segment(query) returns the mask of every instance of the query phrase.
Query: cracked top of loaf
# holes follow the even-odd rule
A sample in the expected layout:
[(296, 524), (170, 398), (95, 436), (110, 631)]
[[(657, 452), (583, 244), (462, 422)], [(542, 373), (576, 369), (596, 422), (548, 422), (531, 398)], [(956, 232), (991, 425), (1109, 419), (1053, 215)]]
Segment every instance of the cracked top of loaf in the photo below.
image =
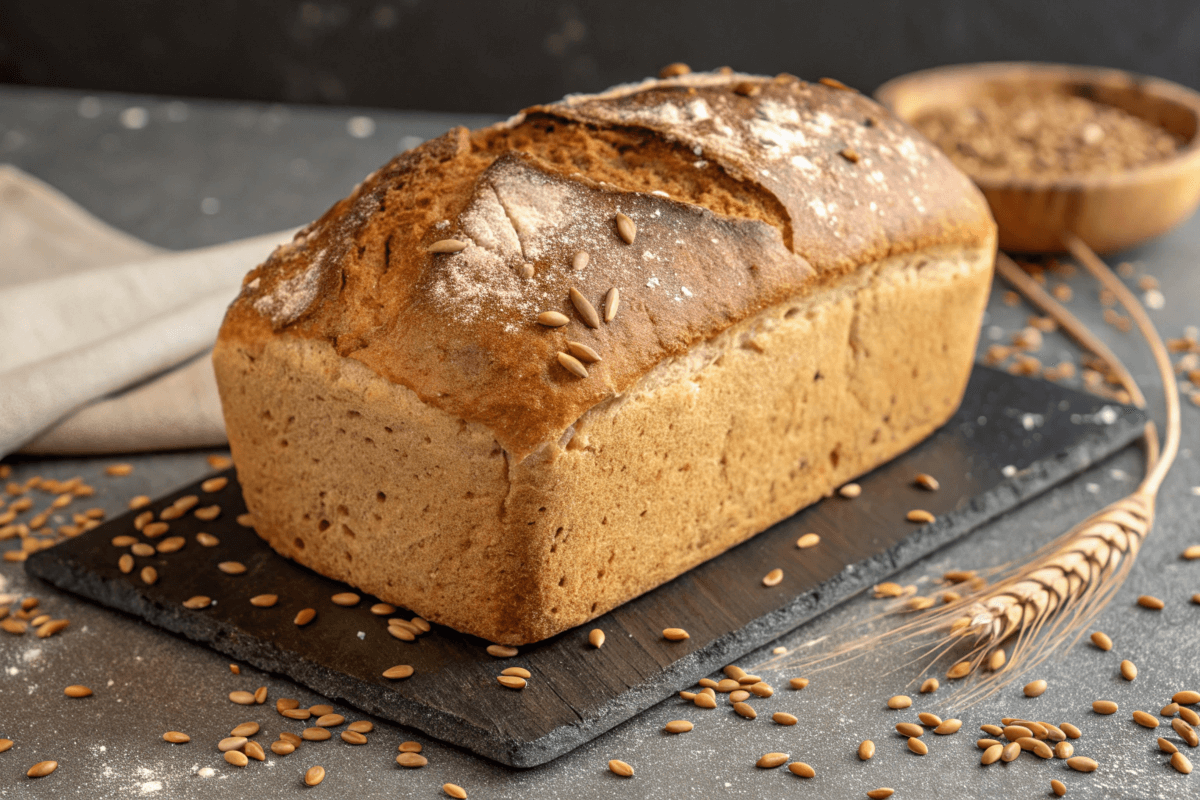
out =
[[(625, 391), (656, 365), (766, 308), (809, 293), (865, 262), (936, 245), (978, 246), (989, 242), (995, 228), (983, 197), (940, 151), (867, 97), (839, 86), (728, 73), (702, 73), (623, 86), (528, 109), (504, 123), (471, 133), (460, 127), (396, 157), (249, 274), (222, 327), (220, 338), (251, 350), (278, 336), (328, 339), (338, 353), (415, 392), (423, 402), (492, 430), (499, 445), (519, 460), (555, 440), (588, 409)], [(568, 297), (573, 287), (603, 315), (604, 298), (614, 286), (621, 296), (615, 318), (592, 329)], [(580, 377), (563, 366), (556, 354), (570, 351), (567, 342), (583, 343), (603, 358)], [(617, 214), (627, 215), (637, 228), (631, 244), (617, 230)], [(560, 311), (570, 322), (550, 328), (537, 321), (543, 311)], [(467, 245), (453, 253), (429, 252), (432, 244), (450, 239)]]

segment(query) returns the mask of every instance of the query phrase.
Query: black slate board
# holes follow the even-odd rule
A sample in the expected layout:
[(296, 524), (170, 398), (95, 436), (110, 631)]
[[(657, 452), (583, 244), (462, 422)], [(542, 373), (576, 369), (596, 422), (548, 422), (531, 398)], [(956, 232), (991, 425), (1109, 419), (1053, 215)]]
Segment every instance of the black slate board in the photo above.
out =
[[(130, 576), (117, 570), (120, 549), (109, 543), (115, 535), (133, 533), (134, 511), (60, 545), (31, 555), (25, 569), (32, 575), (195, 640), (252, 665), (287, 676), (316, 691), (508, 765), (526, 767), (541, 764), (576, 747), (932, 551), (1129, 444), (1142, 432), (1142, 412), (1050, 384), (978, 366), (955, 418), (918, 447), (863, 477), (859, 499), (828, 498), (702, 566), (582, 627), (521, 650), (516, 658), (499, 660), (486, 655), (483, 641), (438, 626), (416, 643), (403, 643), (386, 634), (386, 618), (372, 615), (368, 596), (353, 609), (334, 605), (328, 598), (348, 587), (322, 577), (274, 553), (235, 518), (245, 510), (232, 469), (228, 486), (213, 494), (191, 485), (149, 506), (157, 512), (183, 495), (200, 494), (201, 505), (220, 504), (223, 515), (208, 523), (188, 515), (171, 523), (169, 535), (184, 534), (189, 542), (180, 552), (139, 559)], [(533, 674), (528, 687), (518, 693), (499, 686), (494, 678), (507, 666), (523, 666)], [(389, 681), (380, 672), (399, 663), (413, 664), (417, 673), (407, 680)], [(942, 488), (934, 494), (912, 486), (912, 477), (920, 471), (937, 476)], [(916, 506), (935, 513), (938, 521), (922, 527), (905, 521), (905, 513)], [(216, 598), (217, 604), (200, 612), (184, 609), (180, 602), (198, 593)], [(260, 593), (278, 593), (280, 602), (270, 609), (251, 607), (247, 598)], [(661, 630), (685, 625), (692, 638), (675, 644), (662, 639)], [(225, 575), (215, 565), (225, 560), (242, 561), (249, 569), (241, 576)], [(794, 544), (800, 533), (820, 533), (821, 545), (801, 552)], [(302, 629), (291, 623), (298, 610), (312, 606), (318, 618)], [(776, 566), (785, 569), (782, 583), (768, 590), (760, 578)], [(587, 645), (587, 631), (602, 627), (608, 639), (600, 651)], [(218, 535), (221, 545), (205, 549), (193, 539), (200, 530)], [(136, 577), (142, 566), (153, 565), (161, 577), (150, 587)]]

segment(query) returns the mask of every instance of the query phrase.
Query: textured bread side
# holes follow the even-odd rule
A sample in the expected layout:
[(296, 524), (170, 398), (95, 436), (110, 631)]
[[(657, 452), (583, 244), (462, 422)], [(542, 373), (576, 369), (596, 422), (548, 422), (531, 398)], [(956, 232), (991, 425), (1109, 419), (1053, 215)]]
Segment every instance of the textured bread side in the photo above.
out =
[(319, 340), (280, 335), (250, 349), (224, 338), (213, 352), (234, 456), (257, 531), (276, 549), (310, 567), (459, 630), (511, 645), (535, 641), (578, 625), (724, 551), (918, 442), (949, 417), (960, 400), (972, 363), (978, 321), (989, 289), (993, 241), (971, 247), (943, 246), (881, 259), (840, 275), (822, 289), (772, 306), (657, 366), (621, 395), (586, 412), (556, 441), (521, 460), (502, 449), (486, 426), (447, 414)]

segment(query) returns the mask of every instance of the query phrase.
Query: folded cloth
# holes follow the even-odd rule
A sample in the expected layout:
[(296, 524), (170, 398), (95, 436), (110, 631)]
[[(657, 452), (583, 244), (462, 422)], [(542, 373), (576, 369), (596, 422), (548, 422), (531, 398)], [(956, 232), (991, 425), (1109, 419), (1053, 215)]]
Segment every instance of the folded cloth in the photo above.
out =
[(239, 291), (243, 275), (295, 232), (279, 232), (181, 253), (161, 250), (107, 225), (47, 185), (11, 166), (0, 165), (0, 342), (0, 456), (16, 451), (65, 454), (106, 453), (222, 445), (227, 440), (208, 354), (226, 308)]

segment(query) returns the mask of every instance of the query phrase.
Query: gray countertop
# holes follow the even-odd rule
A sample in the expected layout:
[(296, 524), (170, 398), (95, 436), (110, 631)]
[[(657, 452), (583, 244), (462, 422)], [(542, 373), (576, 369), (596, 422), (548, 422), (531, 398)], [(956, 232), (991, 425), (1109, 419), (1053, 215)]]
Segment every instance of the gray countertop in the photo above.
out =
[[(236, 676), (220, 654), (26, 579), (20, 565), (0, 561), (0, 593), (34, 594), (52, 615), (72, 620), (67, 632), (46, 640), (0, 634), (0, 735), (16, 742), (0, 759), (0, 797), (294, 797), (304, 790), (330, 797), (440, 797), (443, 782), (460, 784), (472, 798), (577, 797), (862, 797), (875, 786), (894, 786), (897, 799), (939, 793), (959, 797), (1044, 797), (1052, 777), (1065, 781), (1072, 797), (1179, 797), (1200, 792), (1199, 779), (1172, 771), (1154, 743), (1158, 732), (1138, 728), (1128, 714), (1136, 708), (1156, 713), (1179, 688), (1200, 689), (1200, 606), (1188, 601), (1200, 588), (1200, 564), (1178, 558), (1185, 545), (1200, 543), (1200, 409), (1185, 401), (1183, 451), (1160, 496), (1157, 523), (1126, 583), (1094, 626), (1109, 633), (1117, 645), (1105, 654), (1085, 642), (1036, 670), (1051, 686), (1040, 699), (1025, 698), (1017, 686), (953, 714), (940, 704), (949, 694), (917, 695), (903, 650), (875, 651), (838, 669), (808, 674), (813, 682), (799, 693), (785, 688), (793, 669), (762, 670), (762, 676), (780, 690), (756, 704), (760, 717), (750, 722), (722, 708), (706, 712), (672, 698), (545, 767), (514, 771), (378, 721), (366, 747), (349, 747), (336, 738), (240, 770), (224, 763), (214, 743), (243, 720), (261, 722), (263, 743), (296, 726), (267, 706), (236, 707), (225, 698), (230, 691), (267, 686), (271, 698), (295, 697), (305, 705), (323, 701), (300, 686), (246, 667)], [(298, 225), (316, 217), (365, 175), (396, 153), (455, 124), (480, 125), (492, 119), (480, 116), (317, 109), (6, 89), (0, 91), (0, 157), (57, 187), (108, 222), (162, 247), (188, 248)], [(1142, 472), (1141, 453), (1133, 447), (900, 574), (895, 580), (925, 586), (947, 569), (996, 566), (1031, 552), (1095, 509), (1130, 492)], [(68, 510), (99, 507), (114, 516), (135, 494), (157, 495), (208, 473), (205, 451), (100, 459), (10, 459), (14, 479), (83, 477), (98, 493)], [(1200, 217), (1126, 258), (1161, 282), (1166, 304), (1151, 314), (1166, 337), (1200, 322)], [(1006, 716), (1073, 722), (1083, 731), (1075, 752), (1099, 760), (1101, 769), (1085, 775), (1026, 754), (1010, 765), (979, 766), (978, 726)], [(1102, 322), (1096, 288), (1082, 274), (1066, 279), (1075, 292), (1071, 307), (1127, 359), (1161, 421), (1161, 393), (1145, 346)], [(805, 653), (879, 626), (879, 603), (860, 596), (772, 644)], [(963, 730), (951, 737), (927, 736), (929, 755), (913, 756), (891, 727), (922, 710), (963, 718)], [(984, 327), (980, 350), (1023, 325), (1029, 309), (1004, 305), (998, 285)], [(753, 766), (759, 755), (779, 750), (816, 767), (811, 781)], [(422, 741), (430, 764), (419, 770), (402, 770), (393, 763), (399, 741)], [(1047, 363), (1079, 359), (1076, 350), (1058, 334), (1050, 334), (1039, 356)], [(57, 759), (58, 772), (36, 781), (23, 776), (32, 763)], [(1094, 715), (1089, 704), (1100, 698), (1117, 700), (1122, 710), (1111, 718)], [(318, 762), (328, 772), (323, 784), (306, 790), (301, 775)], [(606, 769), (612, 757), (636, 766), (636, 777), (621, 780)], [(888, 711), (885, 699), (901, 692), (915, 696), (911, 711)], [(663, 724), (679, 717), (697, 723), (692, 733), (664, 735)], [(1167, 601), (1161, 613), (1140, 609), (1134, 599), (1145, 592)], [(68, 700), (62, 688), (79, 682), (96, 690), (92, 698)], [(867, 737), (878, 744), (875, 759), (860, 763), (854, 750)], [(1138, 664), (1138, 680), (1125, 683), (1116, 670), (1123, 657)], [(108, 477), (102, 469), (117, 460), (135, 465), (130, 477)], [(777, 709), (799, 716), (800, 725), (782, 728), (768, 718)], [(189, 732), (191, 744), (167, 745), (160, 734), (171, 729)], [(769, 658), (769, 648), (740, 662), (747, 667)]]

